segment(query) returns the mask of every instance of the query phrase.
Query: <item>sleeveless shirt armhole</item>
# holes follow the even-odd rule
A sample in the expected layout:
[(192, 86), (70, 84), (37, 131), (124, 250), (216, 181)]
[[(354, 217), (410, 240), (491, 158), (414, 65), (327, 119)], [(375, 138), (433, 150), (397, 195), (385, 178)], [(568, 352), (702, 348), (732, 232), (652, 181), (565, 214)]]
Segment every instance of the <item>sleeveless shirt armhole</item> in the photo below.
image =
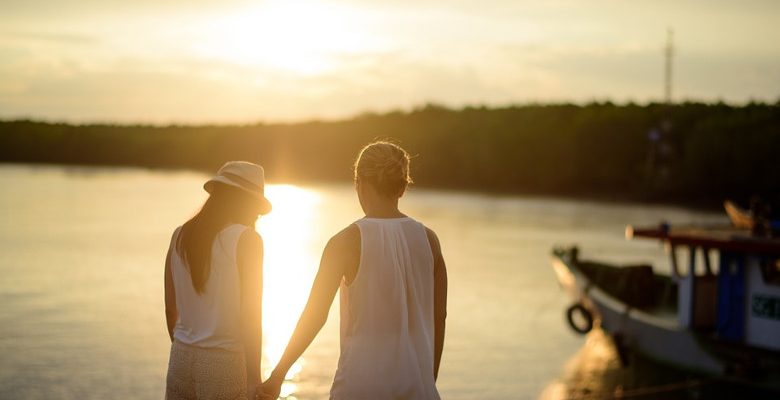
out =
[(419, 222), (418, 222), (421, 227), (422, 227), (427, 244), (428, 242), (429, 251), (433, 265), (435, 265), (436, 259), (435, 255), (433, 253), (434, 250), (428, 233), (429, 229), (423, 224)]
[(360, 224), (356, 221), (351, 225), (355, 225), (358, 229), (358, 238), (360, 242), (357, 269), (355, 276), (351, 282), (348, 285), (344, 276), (344, 287), (348, 288), (352, 287), (358, 280), (361, 275), (361, 271), (363, 270), (362, 265), (363, 257), (365, 246), (363, 238), (363, 229)]
[[(228, 226), (222, 230), (217, 234), (219, 244), (227, 253), (232, 255), (233, 262), (237, 265), (238, 249), (238, 243), (241, 237), (246, 230), (250, 229), (250, 227), (240, 224), (233, 224)], [(225, 234), (237, 227), (241, 229), (236, 237), (232, 246), (227, 246), (224, 241), (225, 237), (224, 238)]]
[[(259, 236), (259, 235), (253, 227), (239, 224), (234, 224), (234, 226), (238, 226), (242, 228), (235, 238), (235, 247), (233, 250), (233, 260), (237, 268), (242, 269), (238, 262), (239, 252), (239, 246), (242, 238), (245, 232), (250, 231), (254, 231), (255, 234)], [(226, 228), (226, 230), (232, 228), (233, 227)]]
[(172, 235), (167, 256), (167, 263), (170, 271), (170, 275), (173, 283), (175, 280), (176, 268), (174, 268), (174, 256), (181, 258), (176, 248), (179, 238), (180, 232), (183, 226), (183, 224), (175, 229)]
[(169, 248), (168, 261), (172, 263), (172, 258), (174, 254), (179, 254), (177, 253), (176, 249), (179, 239), (180, 232), (183, 226), (178, 226), (174, 231), (171, 237)]
[(242, 267), (239, 263), (238, 256), (239, 258), (239, 244), (244, 233), (250, 229), (255, 230), (252, 227), (244, 225), (238, 224), (234, 224), (222, 231), (224, 232), (235, 227), (233, 226), (238, 226), (242, 228), (238, 233), (234, 241), (235, 245), (233, 251), (233, 263), (235, 266), (238, 274), (239, 284), (239, 294), (242, 290), (242, 280), (243, 282), (242, 273)]

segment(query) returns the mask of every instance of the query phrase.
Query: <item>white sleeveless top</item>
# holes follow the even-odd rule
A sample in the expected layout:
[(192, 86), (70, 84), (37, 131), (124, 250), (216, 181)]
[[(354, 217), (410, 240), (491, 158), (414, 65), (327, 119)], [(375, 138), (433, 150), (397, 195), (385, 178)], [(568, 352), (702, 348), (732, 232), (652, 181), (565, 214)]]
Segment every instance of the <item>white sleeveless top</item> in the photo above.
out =
[(208, 348), (219, 348), (231, 351), (243, 351), (243, 343), (241, 339), (240, 314), (240, 291), (241, 287), (236, 256), (238, 241), (241, 235), (248, 227), (238, 224), (234, 224), (225, 228), (215, 236), (211, 251), (211, 269), (202, 293), (198, 294), (193, 287), (189, 270), (182, 256), (178, 254), (175, 247), (181, 227), (175, 231), (171, 245), (171, 269), (178, 312), (178, 317), (174, 330), (174, 338), (183, 343), (194, 346)]
[(413, 399), (440, 399), (434, 380), (434, 297), (433, 256), (424, 226), (410, 217), (390, 219), (364, 218), (356, 222), (361, 234), (361, 254), (358, 272), (353, 282), (348, 286), (343, 280), (340, 288), (341, 314), (341, 351), (337, 370), (331, 390), (331, 399), (373, 399), (380, 400)]

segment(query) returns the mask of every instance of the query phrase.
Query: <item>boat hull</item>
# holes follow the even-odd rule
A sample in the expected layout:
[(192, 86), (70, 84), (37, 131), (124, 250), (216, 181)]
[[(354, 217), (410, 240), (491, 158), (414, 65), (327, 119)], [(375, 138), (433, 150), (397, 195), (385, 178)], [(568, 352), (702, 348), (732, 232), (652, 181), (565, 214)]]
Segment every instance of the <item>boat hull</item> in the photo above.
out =
[(674, 314), (664, 315), (652, 314), (629, 306), (599, 288), (580, 270), (564, 251), (556, 251), (552, 261), (559, 283), (574, 302), (582, 304), (593, 314), (597, 322), (596, 326), (613, 338), (619, 353), (626, 350), (658, 362), (672, 365), (678, 368), (710, 375), (723, 375), (726, 370), (726, 363), (709, 352), (703, 345), (695, 333), (679, 325)]

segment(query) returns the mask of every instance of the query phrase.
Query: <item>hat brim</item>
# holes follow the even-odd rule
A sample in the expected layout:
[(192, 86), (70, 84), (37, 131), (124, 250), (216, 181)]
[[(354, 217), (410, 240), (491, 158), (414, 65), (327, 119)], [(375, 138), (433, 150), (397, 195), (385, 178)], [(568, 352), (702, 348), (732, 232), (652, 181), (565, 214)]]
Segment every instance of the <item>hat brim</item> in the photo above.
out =
[(222, 176), (215, 176), (204, 184), (203, 187), (208, 193), (211, 193), (215, 185), (221, 184), (233, 187), (239, 189), (245, 193), (256, 199), (260, 202), (260, 214), (264, 215), (270, 213), (272, 209), (272, 204), (264, 195), (254, 191), (249, 190), (238, 184), (237, 184)]

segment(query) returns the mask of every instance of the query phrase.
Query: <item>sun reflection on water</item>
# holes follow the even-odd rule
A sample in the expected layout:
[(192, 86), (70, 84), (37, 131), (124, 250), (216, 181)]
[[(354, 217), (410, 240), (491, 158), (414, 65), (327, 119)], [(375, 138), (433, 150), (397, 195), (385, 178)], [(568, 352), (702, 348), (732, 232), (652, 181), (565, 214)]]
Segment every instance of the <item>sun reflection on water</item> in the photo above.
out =
[[(307, 299), (310, 285), (317, 268), (318, 255), (314, 248), (313, 235), (315, 208), (320, 201), (319, 195), (314, 192), (291, 185), (268, 185), (266, 189), (266, 195), (273, 205), (273, 212), (260, 218), (256, 227), (264, 239), (263, 350), (262, 371), (263, 377), (267, 377), (280, 358), (283, 352)], [(291, 368), (287, 378), (294, 380), (296, 376), (303, 368), (305, 362), (302, 357)], [(282, 389), (283, 398), (296, 392), (297, 385), (288, 381)]]

